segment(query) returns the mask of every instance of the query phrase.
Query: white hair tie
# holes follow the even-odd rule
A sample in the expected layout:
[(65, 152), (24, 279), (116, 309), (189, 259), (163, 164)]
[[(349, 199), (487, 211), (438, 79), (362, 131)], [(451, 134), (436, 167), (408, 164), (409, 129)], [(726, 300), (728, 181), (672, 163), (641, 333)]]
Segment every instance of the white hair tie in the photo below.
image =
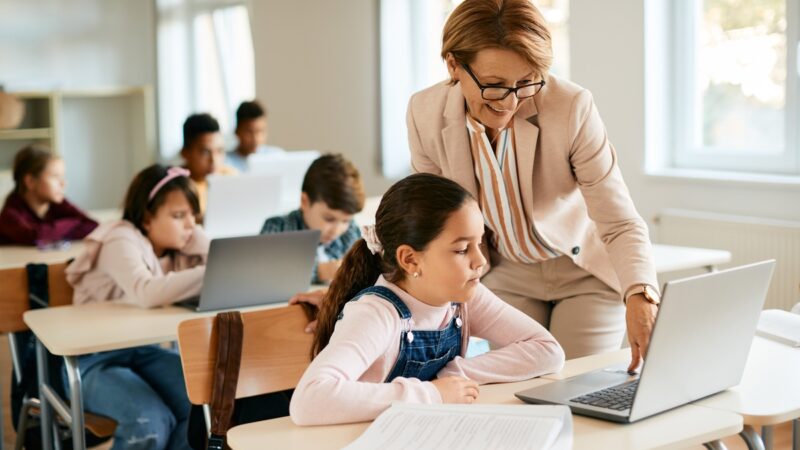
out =
[(374, 225), (368, 225), (366, 226), (362, 226), (361, 229), (362, 236), (366, 243), (369, 249), (372, 254), (378, 255), (378, 254), (382, 256), (383, 252), (383, 247), (377, 236), (376, 230)]

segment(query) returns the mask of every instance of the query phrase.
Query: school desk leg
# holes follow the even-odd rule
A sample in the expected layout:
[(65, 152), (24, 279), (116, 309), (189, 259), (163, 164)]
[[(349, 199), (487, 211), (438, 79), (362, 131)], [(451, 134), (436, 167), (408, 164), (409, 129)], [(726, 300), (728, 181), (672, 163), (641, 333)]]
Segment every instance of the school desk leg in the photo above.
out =
[(762, 437), (764, 444), (765, 450), (772, 450), (773, 446), (774, 437), (773, 436), (773, 426), (762, 426)]
[(77, 357), (73, 356), (64, 356), (70, 390), (71, 423), (73, 447), (74, 450), (85, 450), (84, 418), (81, 379), (80, 369), (78, 365)]
[(744, 440), (749, 450), (765, 450), (764, 443), (759, 435), (752, 426), (748, 425), (744, 425), (743, 431), (739, 433), (740, 437)]
[(720, 440), (717, 440), (709, 442), (703, 444), (706, 449), (713, 450), (727, 450), (727, 448)]
[(795, 419), (793, 422), (793, 439), (792, 450), (800, 450), (800, 419)]
[(44, 392), (43, 386), (48, 385), (49, 381), (47, 363), (47, 351), (39, 340), (36, 339), (37, 376), (39, 384), (40, 414), (40, 424), (43, 450), (52, 450), (53, 441), (52, 428), (53, 422), (51, 405), (49, 403)]

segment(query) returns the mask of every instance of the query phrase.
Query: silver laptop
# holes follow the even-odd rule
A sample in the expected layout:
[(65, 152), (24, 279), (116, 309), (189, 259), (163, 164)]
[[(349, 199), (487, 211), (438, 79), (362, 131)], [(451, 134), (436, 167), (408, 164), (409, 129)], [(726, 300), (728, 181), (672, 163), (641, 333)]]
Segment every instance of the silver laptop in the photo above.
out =
[(517, 397), (528, 403), (568, 405), (574, 413), (620, 422), (633, 422), (716, 393), (738, 384), (741, 380), (751, 344), (770, 281), (775, 261), (769, 260), (758, 263), (669, 282), (665, 286), (662, 302), (651, 338), (648, 355), (640, 376), (631, 376), (626, 372), (627, 364), (607, 367), (603, 369), (516, 393)]
[(274, 303), (287, 302), (294, 294), (309, 290), (320, 234), (317, 229), (291, 232), (233, 238), (215, 239), (211, 241), (207, 264), (200, 296), (187, 299), (177, 304), (199, 311), (211, 311)]
[[(281, 204), (283, 179), (278, 175), (243, 174), (234, 176), (214, 175), (208, 176), (208, 197), (206, 210), (204, 218), (204, 230), (209, 237), (218, 238), (255, 235), (259, 233), (266, 218), (284, 213)], [(295, 203), (299, 205), (300, 199), (299, 193), (295, 199)]]

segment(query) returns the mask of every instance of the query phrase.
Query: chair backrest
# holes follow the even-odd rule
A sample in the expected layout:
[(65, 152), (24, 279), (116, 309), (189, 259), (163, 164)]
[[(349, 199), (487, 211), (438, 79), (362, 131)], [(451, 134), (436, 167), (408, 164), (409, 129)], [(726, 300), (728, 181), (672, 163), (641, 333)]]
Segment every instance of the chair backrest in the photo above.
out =
[[(0, 333), (10, 333), (24, 331), (28, 329), (23, 320), (23, 314), (29, 309), (29, 300), (28, 277), (25, 267), (0, 270), (0, 323)], [(68, 305), (72, 303), (73, 289), (66, 279), (65, 272), (68, 262), (48, 264), (48, 276), (49, 306), (56, 306)]]
[[(294, 388), (310, 362), (310, 352), (313, 335), (304, 331), (309, 319), (301, 306), (293, 305), (272, 309), (242, 313), (243, 331), (242, 353), (236, 398), (265, 394)], [(214, 316), (183, 321), (178, 328), (178, 340), (183, 371), (189, 399), (195, 405), (209, 404), (211, 399), (216, 352), (217, 331)]]

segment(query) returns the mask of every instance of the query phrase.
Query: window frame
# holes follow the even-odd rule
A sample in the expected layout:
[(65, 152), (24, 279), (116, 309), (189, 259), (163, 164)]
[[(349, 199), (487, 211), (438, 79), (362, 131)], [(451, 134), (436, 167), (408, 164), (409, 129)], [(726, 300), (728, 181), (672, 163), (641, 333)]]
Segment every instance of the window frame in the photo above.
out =
[(800, 131), (799, 120), (800, 98), (798, 91), (800, 72), (798, 65), (798, 54), (800, 50), (800, 0), (785, 0), (787, 23), (786, 35), (787, 69), (785, 86), (784, 133), (785, 149), (781, 152), (767, 155), (757, 154), (758, 150), (729, 149), (697, 145), (695, 140), (702, 137), (702, 130), (697, 129), (702, 123), (702, 104), (694, 92), (695, 86), (694, 79), (696, 71), (696, 23), (702, 16), (703, 2), (692, 0), (675, 0), (671, 5), (670, 15), (673, 44), (671, 49), (669, 74), (673, 81), (670, 91), (669, 119), (673, 133), (667, 133), (670, 152), (669, 164), (675, 169), (701, 169), (782, 175), (800, 175)]

